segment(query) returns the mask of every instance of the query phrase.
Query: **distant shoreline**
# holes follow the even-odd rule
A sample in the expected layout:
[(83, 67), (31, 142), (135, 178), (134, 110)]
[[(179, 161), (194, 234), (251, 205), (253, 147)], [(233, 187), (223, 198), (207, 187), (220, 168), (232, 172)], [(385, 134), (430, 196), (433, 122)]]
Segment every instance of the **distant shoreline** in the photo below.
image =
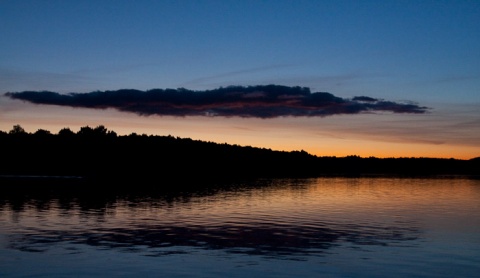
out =
[(0, 175), (0, 179), (83, 179), (86, 177), (78, 176), (59, 176), (41, 175)]
[[(387, 178), (410, 179), (480, 179), (480, 175), (462, 174), (450, 174), (418, 175), (373, 174), (325, 174), (311, 177), (270, 177), (267, 179), (304, 179), (327, 178)], [(83, 176), (60, 176), (38, 175), (0, 175), (0, 181), (30, 181), (34, 182), (39, 181), (69, 181), (92, 182), (110, 180), (104, 176), (103, 178), (98, 180)], [(118, 181), (120, 178), (113, 178), (109, 179), (113, 181)], [(259, 177), (254, 179), (264, 179), (266, 178)], [(234, 180), (242, 180), (240, 177)], [(204, 179), (200, 178), (197, 180), (201, 181)], [(143, 181), (140, 177), (138, 180)], [(162, 180), (161, 176), (158, 180)], [(193, 178), (189, 180), (196, 180)], [(178, 180), (182, 182), (182, 179)]]

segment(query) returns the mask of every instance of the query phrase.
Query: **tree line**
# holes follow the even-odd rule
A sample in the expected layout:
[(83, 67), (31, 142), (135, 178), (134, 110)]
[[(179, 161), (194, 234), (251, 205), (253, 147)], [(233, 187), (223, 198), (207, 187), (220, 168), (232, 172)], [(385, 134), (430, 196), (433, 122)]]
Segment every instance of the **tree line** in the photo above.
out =
[(303, 151), (278, 151), (269, 149), (209, 142), (180, 137), (139, 134), (120, 135), (102, 125), (93, 128), (88, 126), (81, 127), (77, 133), (67, 128), (62, 128), (56, 135), (45, 129), (40, 129), (33, 133), (28, 133), (19, 125), (15, 125), (9, 132), (0, 131), (0, 140), (3, 152), (0, 164), (0, 176), (72, 176), (101, 181), (119, 180), (124, 181), (142, 181), (155, 185), (158, 181), (167, 182), (182, 180), (188, 181), (286, 177), (297, 178), (302, 177), (384, 175), (414, 176), (463, 175), (480, 176), (480, 158), (468, 160), (435, 158), (384, 158), (351, 156), (341, 157), (319, 157)]

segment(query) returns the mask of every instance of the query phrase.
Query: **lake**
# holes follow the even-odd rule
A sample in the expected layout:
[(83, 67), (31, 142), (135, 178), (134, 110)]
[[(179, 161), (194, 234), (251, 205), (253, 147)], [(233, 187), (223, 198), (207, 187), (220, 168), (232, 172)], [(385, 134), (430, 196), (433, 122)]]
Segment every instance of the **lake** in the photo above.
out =
[(480, 269), (480, 180), (464, 178), (376, 178), (361, 178), (272, 179), (240, 182), (224, 185), (216, 185), (204, 190), (169, 192), (141, 190), (108, 194), (91, 192), (60, 194), (55, 191), (29, 193), (2, 191), (0, 198), (0, 277), (106, 277), (369, 277), (479, 277)]

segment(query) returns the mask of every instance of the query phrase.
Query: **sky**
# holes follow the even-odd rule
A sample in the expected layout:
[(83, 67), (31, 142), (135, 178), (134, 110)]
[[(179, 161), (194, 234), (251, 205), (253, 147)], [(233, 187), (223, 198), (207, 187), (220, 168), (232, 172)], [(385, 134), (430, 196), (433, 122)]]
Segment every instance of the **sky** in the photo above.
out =
[(120, 134), (172, 135), (184, 138), (289, 151), (302, 150), (318, 156), (434, 157), (468, 159), (480, 156), (480, 12), (480, 1), (388, 1), (281, 1), (145, 1), (110, 1), (0, 0), (0, 130), (7, 131), (19, 123), (28, 133), (43, 129), (56, 133), (65, 126), (77, 132), (81, 127), (102, 125)]

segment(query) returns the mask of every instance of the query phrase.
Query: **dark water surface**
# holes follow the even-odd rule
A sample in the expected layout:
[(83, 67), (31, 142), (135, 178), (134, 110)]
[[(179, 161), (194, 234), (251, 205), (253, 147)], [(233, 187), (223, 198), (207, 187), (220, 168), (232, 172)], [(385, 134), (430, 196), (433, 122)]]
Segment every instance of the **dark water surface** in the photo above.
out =
[(247, 182), (195, 192), (147, 192), (100, 194), (94, 192), (78, 194), (58, 194), (54, 191), (42, 194), (30, 194), (2, 192), (0, 196), (0, 277), (106, 277), (394, 277), (480, 277), (480, 180), (465, 179), (319, 178), (297, 180), (287, 179)]

